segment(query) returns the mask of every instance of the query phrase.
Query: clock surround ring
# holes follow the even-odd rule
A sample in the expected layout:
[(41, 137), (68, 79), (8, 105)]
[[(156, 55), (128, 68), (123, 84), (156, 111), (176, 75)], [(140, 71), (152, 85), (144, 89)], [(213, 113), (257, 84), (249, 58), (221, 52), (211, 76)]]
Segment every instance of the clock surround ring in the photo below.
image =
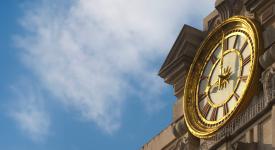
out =
[[(252, 94), (249, 94), (248, 91), (256, 91), (256, 86), (251, 86), (256, 84), (259, 75), (258, 59), (262, 45), (261, 38), (259, 32), (260, 30), (258, 25), (255, 21), (243, 16), (236, 16), (226, 20), (214, 29), (209, 35), (202, 43), (198, 50), (193, 62), (190, 67), (185, 84), (183, 101), (184, 119), (189, 130), (192, 134), (200, 138), (210, 138), (234, 116), (241, 110), (246, 107), (246, 105), (252, 97)], [(197, 113), (196, 94), (196, 85), (192, 84), (196, 78), (198, 80), (199, 74), (193, 71), (198, 67), (202, 67), (207, 58), (206, 55), (210, 53), (204, 49), (210, 49), (216, 44), (209, 41), (217, 41), (220, 37), (220, 31), (225, 31), (227, 32), (233, 29), (244, 30), (249, 36), (252, 43), (253, 55), (251, 58), (252, 67), (246, 88), (244, 93), (238, 106), (234, 108), (231, 113), (227, 116), (221, 121), (215, 124), (210, 124), (206, 122), (202, 121)]]

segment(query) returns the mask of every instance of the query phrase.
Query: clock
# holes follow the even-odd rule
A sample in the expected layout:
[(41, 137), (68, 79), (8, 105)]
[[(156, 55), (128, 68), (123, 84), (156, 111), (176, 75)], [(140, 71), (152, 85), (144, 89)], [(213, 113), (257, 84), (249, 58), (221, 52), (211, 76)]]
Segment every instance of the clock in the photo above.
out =
[(200, 138), (207, 138), (211, 137), (232, 118), (246, 107), (253, 94), (257, 89), (257, 85), (259, 78), (259, 67), (258, 60), (261, 49), (261, 41), (258, 24), (255, 21), (243, 16), (236, 16), (226, 20), (210, 32), (199, 48), (191, 65), (186, 79), (184, 91), (184, 102), (183, 106), (184, 110), (184, 116), (187, 127), (192, 134)]

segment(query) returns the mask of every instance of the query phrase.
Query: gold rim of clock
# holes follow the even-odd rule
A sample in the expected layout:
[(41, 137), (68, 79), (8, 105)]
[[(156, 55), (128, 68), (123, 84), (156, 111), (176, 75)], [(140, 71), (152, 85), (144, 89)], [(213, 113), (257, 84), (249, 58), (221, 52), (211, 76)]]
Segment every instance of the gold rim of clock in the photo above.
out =
[[(221, 128), (234, 116), (241, 110), (246, 107), (249, 101), (252, 97), (253, 92), (256, 90), (257, 86), (254, 86), (259, 78), (259, 71), (258, 60), (262, 44), (261, 38), (259, 32), (260, 30), (258, 25), (255, 21), (243, 16), (236, 16), (228, 19), (223, 22), (210, 32), (199, 48), (196, 54), (193, 62), (190, 67), (186, 80), (184, 91), (184, 95), (183, 100), (184, 119), (189, 130), (194, 136), (201, 138), (210, 138)], [(245, 88), (243, 91), (243, 93), (236, 104), (235, 103), (234, 109), (229, 112), (219, 120), (211, 121), (205, 119), (199, 110), (198, 102), (198, 92), (199, 84), (193, 84), (198, 83), (203, 71), (199, 71), (204, 69), (211, 56), (212, 52), (216, 50), (214, 47), (219, 45), (221, 37), (221, 35), (224, 31), (227, 38), (232, 34), (245, 34), (248, 39), (251, 51), (252, 56), (251, 57), (251, 65), (249, 69), (249, 76), (246, 81), (247, 81)], [(238, 78), (238, 85), (240, 82)], [(215, 104), (212, 106), (217, 107)], [(212, 73), (214, 67), (211, 70)], [(215, 62), (218, 63), (218, 60)]]

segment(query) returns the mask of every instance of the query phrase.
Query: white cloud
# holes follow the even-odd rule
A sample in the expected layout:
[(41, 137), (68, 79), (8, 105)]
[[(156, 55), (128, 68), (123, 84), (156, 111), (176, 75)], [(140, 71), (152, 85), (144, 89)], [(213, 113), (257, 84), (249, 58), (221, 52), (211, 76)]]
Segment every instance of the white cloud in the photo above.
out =
[(161, 59), (169, 50), (178, 33), (180, 24), (186, 21), (189, 21), (209, 11), (211, 6), (208, 1), (203, 0), (197, 1), (169, 0), (87, 0), (61, 1), (57, 2), (53, 0), (45, 0), (40, 3), (33, 4), (25, 9), (25, 15), (21, 20), (23, 26), (29, 33), (21, 35), (17, 38), (17, 43), (19, 47), (24, 49), (21, 55), (25, 64), (34, 72), (44, 86), (67, 106), (76, 110), (86, 119), (95, 123), (105, 131), (111, 133), (120, 127), (121, 112), (122, 106), (126, 100), (131, 100), (131, 97), (137, 97), (145, 104), (145, 108), (159, 108), (163, 102), (160, 94), (163, 83), (157, 76), (157, 68), (152, 68), (157, 61), (165, 61)]
[(51, 122), (49, 115), (45, 109), (44, 110), (43, 100), (41, 96), (39, 91), (30, 86), (30, 82), (24, 82), (26, 81), (22, 82), (21, 82), (14, 87), (13, 88), (15, 96), (13, 97), (16, 99), (13, 104), (9, 111), (11, 116), (14, 120), (21, 131), (35, 141), (43, 141), (48, 135)]

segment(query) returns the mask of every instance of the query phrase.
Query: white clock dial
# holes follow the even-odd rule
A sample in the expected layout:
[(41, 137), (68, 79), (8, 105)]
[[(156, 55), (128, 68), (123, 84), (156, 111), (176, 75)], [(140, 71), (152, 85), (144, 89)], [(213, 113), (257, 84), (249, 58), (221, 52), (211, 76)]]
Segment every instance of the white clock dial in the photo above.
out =
[(199, 99), (198, 104), (201, 114), (205, 120), (210, 121), (217, 121), (228, 115), (237, 105), (239, 99), (243, 94), (243, 90), (247, 84), (246, 81), (248, 77), (251, 66), (251, 57), (252, 53), (251, 46), (247, 39), (248, 38), (245, 34), (239, 33), (229, 33), (217, 44), (210, 55), (202, 73), (200, 78), (199, 89)]

